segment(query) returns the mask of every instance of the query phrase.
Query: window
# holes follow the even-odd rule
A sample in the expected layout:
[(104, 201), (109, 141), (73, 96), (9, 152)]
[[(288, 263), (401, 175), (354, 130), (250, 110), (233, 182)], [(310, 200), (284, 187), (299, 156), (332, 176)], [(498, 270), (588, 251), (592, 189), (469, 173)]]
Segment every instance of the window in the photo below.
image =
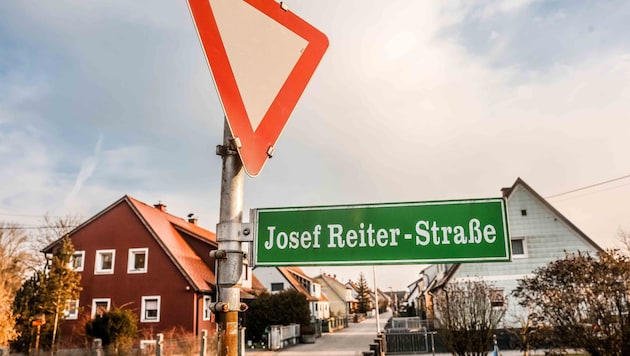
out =
[(512, 238), (511, 242), (512, 244), (512, 257), (517, 258), (523, 258), (527, 257), (527, 247), (525, 238), (521, 237), (516, 237), (518, 238)]
[(205, 295), (203, 298), (203, 308), (202, 306), (203, 312), (203, 320), (206, 321), (211, 320), (211, 309), (210, 311), (211, 303), (212, 301), (211, 296)]
[(129, 249), (128, 260), (128, 268), (127, 273), (147, 273), (148, 257), (148, 248), (136, 248), (134, 249)]
[(78, 319), (79, 300), (67, 300), (66, 305), (63, 312), (66, 320), (74, 320)]
[(281, 281), (280, 283), (271, 283), (271, 291), (273, 292), (280, 291), (284, 290), (284, 285)]
[(92, 300), (91, 317), (94, 318), (98, 315), (102, 315), (104, 312), (109, 311), (111, 302), (111, 298), (98, 298)]
[(160, 322), (160, 296), (143, 296), (142, 299), (141, 318), (141, 322)]
[(70, 263), (70, 268), (71, 268), (75, 271), (80, 272), (84, 270), (84, 265), (85, 251), (75, 251), (75, 252), (72, 257)]
[(525, 209), (521, 209), (521, 216), (527, 216), (527, 210)]
[(497, 289), (494, 289), (490, 290), (490, 298), (491, 306), (494, 308), (503, 308), (505, 303), (504, 292), (505, 291), (501, 288)]
[(95, 274), (113, 274), (114, 272), (115, 250), (96, 250), (95, 269)]

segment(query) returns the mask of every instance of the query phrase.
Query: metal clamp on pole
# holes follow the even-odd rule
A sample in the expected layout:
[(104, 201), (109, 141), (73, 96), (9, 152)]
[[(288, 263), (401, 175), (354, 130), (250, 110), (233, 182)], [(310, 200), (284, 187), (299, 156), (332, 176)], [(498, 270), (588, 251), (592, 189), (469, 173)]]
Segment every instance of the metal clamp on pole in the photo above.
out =
[(217, 235), (217, 242), (230, 241), (249, 242), (253, 241), (252, 227), (252, 223), (228, 222), (221, 222), (217, 224), (216, 237)]

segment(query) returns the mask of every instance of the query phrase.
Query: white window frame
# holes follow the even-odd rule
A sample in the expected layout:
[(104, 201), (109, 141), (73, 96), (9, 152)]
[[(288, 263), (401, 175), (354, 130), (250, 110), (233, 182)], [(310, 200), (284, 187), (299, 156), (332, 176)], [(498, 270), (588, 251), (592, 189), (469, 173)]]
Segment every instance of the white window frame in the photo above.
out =
[[(492, 288), (489, 292), (490, 300), (493, 309), (504, 309), (506, 305), (506, 301), (505, 292), (504, 288)], [(498, 304), (496, 305), (492, 305), (493, 304)]]
[(522, 244), (523, 249), (523, 253), (521, 254), (514, 254), (514, 251), (512, 247), (512, 257), (517, 259), (522, 258), (527, 258), (528, 256), (527, 240), (526, 237), (514, 237), (512, 238), (511, 239), (511, 243), (512, 245), (514, 241), (516, 241), (520, 240)]
[[(141, 306), (141, 310), (140, 321), (144, 323), (156, 323), (160, 321), (161, 297), (159, 296), (143, 296), (142, 299)], [(147, 318), (146, 315), (147, 310), (146, 307), (146, 303), (150, 300), (157, 300), (157, 316), (154, 318)]]
[(203, 309), (202, 320), (207, 321), (211, 320), (211, 319), (212, 312), (210, 308), (211, 307), (212, 299), (210, 295), (205, 295), (203, 296), (203, 300), (202, 311)]
[(106, 311), (109, 311), (111, 307), (111, 298), (94, 298), (93, 300), (92, 298), (91, 317), (93, 320), (96, 316), (97, 308), (97, 304), (101, 303), (105, 303), (107, 304)]
[[(105, 250), (96, 250), (95, 261), (95, 268), (94, 273), (97, 274), (112, 274), (114, 273), (115, 261), (116, 250), (112, 249), (107, 249)], [(111, 269), (106, 269), (102, 268), (103, 258), (102, 258), (104, 254), (108, 254), (109, 253), (113, 254), (112, 255), (112, 262)]]
[[(66, 305), (63, 312), (64, 314), (64, 318), (67, 320), (77, 320), (78, 318), (79, 306), (79, 300), (77, 299), (75, 300), (67, 300)], [(75, 304), (74, 305), (71, 309), (67, 307), (71, 304)]]
[[(70, 261), (69, 267), (75, 271), (76, 272), (80, 272), (84, 271), (85, 259), (85, 251), (81, 250), (82, 251), (75, 251)], [(77, 256), (78, 255), (82, 256), (81, 257), (81, 262), (79, 266), (74, 267), (75, 256)]]
[[(128, 254), (128, 264), (127, 273), (147, 273), (148, 269), (148, 248), (130, 248)], [(135, 260), (136, 254), (140, 253), (144, 253), (145, 257), (144, 263), (144, 267), (139, 269), (135, 269)]]

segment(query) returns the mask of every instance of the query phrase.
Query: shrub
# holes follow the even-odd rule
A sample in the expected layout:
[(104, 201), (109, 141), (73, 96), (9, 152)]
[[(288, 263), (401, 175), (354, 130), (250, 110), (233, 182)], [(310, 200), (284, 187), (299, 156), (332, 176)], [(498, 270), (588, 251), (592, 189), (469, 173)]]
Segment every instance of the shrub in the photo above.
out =
[(136, 315), (130, 310), (116, 308), (96, 316), (97, 317), (86, 324), (86, 334), (93, 338), (100, 338), (109, 355), (114, 354), (125, 355), (129, 353), (133, 345), (133, 341), (136, 337), (138, 333)]

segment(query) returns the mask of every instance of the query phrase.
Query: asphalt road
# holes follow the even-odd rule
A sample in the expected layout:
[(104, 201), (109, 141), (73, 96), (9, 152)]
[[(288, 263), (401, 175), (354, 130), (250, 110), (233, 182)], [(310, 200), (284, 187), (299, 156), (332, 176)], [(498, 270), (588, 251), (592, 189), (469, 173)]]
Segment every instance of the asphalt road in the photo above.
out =
[[(374, 342), (377, 332), (377, 319), (374, 317), (359, 323), (350, 323), (348, 328), (332, 333), (325, 333), (313, 344), (299, 344), (275, 351), (246, 350), (246, 356), (362, 356), (362, 351), (369, 351), (369, 345)], [(516, 350), (503, 350), (499, 352), (499, 356), (519, 356), (524, 353)], [(379, 320), (381, 332), (385, 324), (391, 315), (390, 313), (380, 315)], [(439, 356), (451, 356), (447, 353), (437, 353), (433, 354), (430, 352), (423, 354), (417, 354), (412, 356), (432, 355)], [(535, 352), (530, 352), (530, 355), (544, 355), (544, 350), (538, 350)], [(488, 356), (493, 355), (489, 351)], [(398, 356), (407, 356), (405, 355), (395, 355)]]
[[(321, 356), (361, 356), (363, 351), (369, 351), (369, 345), (374, 342), (377, 335), (377, 320), (375, 316), (358, 323), (350, 323), (349, 327), (333, 333), (325, 333), (313, 344), (301, 344), (295, 345), (275, 351), (246, 350), (246, 356)], [(392, 314), (386, 313), (380, 315), (379, 319), (381, 331), (383, 329), (386, 322)]]

